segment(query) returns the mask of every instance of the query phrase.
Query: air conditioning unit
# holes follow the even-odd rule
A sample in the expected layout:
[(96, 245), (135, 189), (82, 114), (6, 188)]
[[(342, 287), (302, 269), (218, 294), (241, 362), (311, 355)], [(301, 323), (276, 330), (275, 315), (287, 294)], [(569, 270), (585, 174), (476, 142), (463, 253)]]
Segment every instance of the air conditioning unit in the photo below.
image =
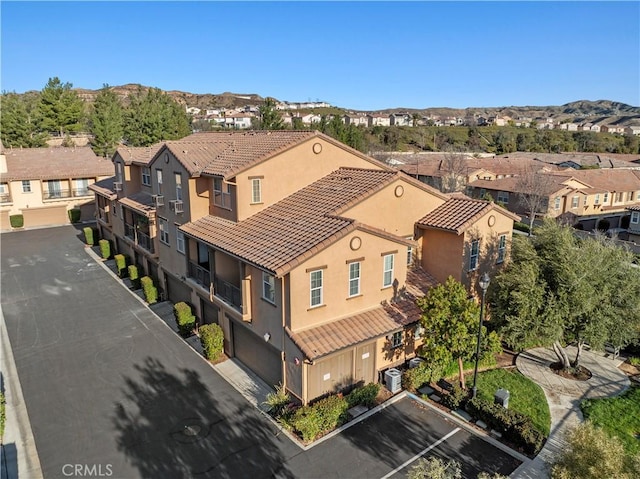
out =
[(424, 363), (424, 360), (422, 358), (416, 357), (409, 360), (409, 369), (418, 367), (421, 363)]
[(164, 196), (162, 195), (153, 195), (153, 197), (154, 203), (156, 207), (164, 206)]
[(394, 368), (389, 368), (385, 373), (385, 385), (390, 392), (395, 394), (401, 391), (402, 387), (401, 383), (402, 377), (402, 373), (398, 369)]
[(114, 191), (122, 191), (122, 182), (114, 182), (113, 187), (114, 185)]
[(175, 213), (183, 213), (183, 201), (181, 200), (173, 200), (170, 202), (171, 206), (171, 207)]

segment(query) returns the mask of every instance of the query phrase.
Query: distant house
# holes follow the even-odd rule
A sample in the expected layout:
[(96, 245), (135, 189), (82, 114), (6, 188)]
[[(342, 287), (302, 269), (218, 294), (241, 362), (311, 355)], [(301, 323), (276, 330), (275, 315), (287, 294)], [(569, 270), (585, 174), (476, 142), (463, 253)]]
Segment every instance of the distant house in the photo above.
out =
[(575, 123), (562, 123), (558, 125), (557, 124), (557, 129), (569, 131), (578, 131), (578, 129), (579, 125)]
[(363, 115), (355, 115), (349, 114), (351, 115), (344, 115), (342, 118), (344, 124), (349, 125), (354, 124), (352, 125), (359, 126), (367, 126), (368, 122), (367, 117)]
[(388, 115), (376, 114), (367, 115), (368, 126), (370, 127), (375, 126), (391, 126), (391, 120)]
[(627, 126), (624, 131), (626, 134), (633, 135), (640, 135), (640, 126)]
[(613, 125), (601, 125), (600, 130), (602, 132), (604, 132), (616, 134), (624, 134), (625, 130), (625, 127), (621, 126)]
[(389, 115), (390, 125), (393, 126), (412, 126), (412, 120), (410, 115), (405, 113), (397, 113)]

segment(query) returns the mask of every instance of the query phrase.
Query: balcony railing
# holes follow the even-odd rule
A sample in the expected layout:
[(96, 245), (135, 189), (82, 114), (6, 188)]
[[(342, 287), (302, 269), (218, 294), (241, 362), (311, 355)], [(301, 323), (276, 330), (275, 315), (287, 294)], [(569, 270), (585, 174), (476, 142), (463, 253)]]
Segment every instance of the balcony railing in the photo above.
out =
[(130, 239), (135, 240), (135, 228), (133, 225), (126, 223), (125, 224), (125, 236)]
[(139, 231), (137, 231), (137, 244), (145, 249), (151, 253), (154, 253), (154, 245), (153, 241), (150, 236), (146, 234)]
[(211, 278), (210, 271), (196, 263), (190, 261), (188, 265), (188, 274), (190, 278), (192, 278), (199, 284), (206, 288), (209, 288), (211, 282)]
[(110, 221), (109, 212), (108, 212), (103, 208), (99, 208), (98, 211), (98, 218), (105, 223), (110, 224)]
[(1, 194), (0, 195), (0, 203), (11, 203), (12, 201), (11, 195), (8, 193), (3, 193)]
[(73, 189), (73, 195), (74, 197), (78, 197), (91, 196), (93, 193), (89, 191), (88, 187), (84, 187), (80, 188), (77, 188)]
[(232, 305), (242, 313), (242, 296), (240, 288), (237, 287), (215, 276), (214, 281), (214, 294)]
[(49, 191), (43, 191), (42, 196), (43, 194), (43, 200), (60, 199), (65, 198), (69, 198), (72, 196), (70, 190), (53, 190)]

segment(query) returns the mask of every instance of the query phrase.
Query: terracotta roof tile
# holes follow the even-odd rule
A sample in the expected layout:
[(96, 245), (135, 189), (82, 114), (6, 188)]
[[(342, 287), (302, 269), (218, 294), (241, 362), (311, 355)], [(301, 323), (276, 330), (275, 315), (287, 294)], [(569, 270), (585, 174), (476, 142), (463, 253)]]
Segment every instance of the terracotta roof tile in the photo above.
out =
[(115, 180), (115, 176), (103, 179), (89, 185), (88, 189), (108, 198), (111, 200), (117, 199), (117, 193), (114, 191), (113, 184)]
[(44, 148), (5, 149), (4, 153), (6, 158), (8, 172), (1, 175), (3, 181), (26, 180), (33, 180), (38, 179), (42, 180), (72, 178), (87, 178), (111, 176), (114, 172), (113, 163), (109, 160), (96, 156), (89, 147), (70, 148), (56, 147)]
[(481, 200), (467, 199), (454, 197), (438, 207), (417, 222), (418, 225), (429, 228), (443, 229), (455, 232), (457, 234), (461, 234), (483, 215), (494, 209), (498, 209), (503, 213), (516, 220), (516, 216), (493, 203)]
[(640, 211), (640, 205), (632, 205), (634, 206), (630, 206), (626, 207), (627, 210), (636, 211)]
[(121, 146), (117, 148), (116, 152), (124, 161), (128, 165), (134, 163), (142, 165), (148, 165), (162, 146), (164, 143), (158, 143), (148, 147), (137, 147)]
[(143, 192), (139, 192), (132, 195), (120, 199), (120, 203), (127, 207), (131, 208), (144, 215), (149, 216), (155, 212), (156, 208), (152, 197), (150, 194)]

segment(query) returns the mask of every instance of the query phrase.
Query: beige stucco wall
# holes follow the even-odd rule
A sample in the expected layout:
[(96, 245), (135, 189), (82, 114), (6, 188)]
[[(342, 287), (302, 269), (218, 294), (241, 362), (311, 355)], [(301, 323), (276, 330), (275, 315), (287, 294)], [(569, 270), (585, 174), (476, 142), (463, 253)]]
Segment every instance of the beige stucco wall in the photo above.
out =
[[(406, 246), (365, 232), (356, 230), (322, 251), (293, 270), (290, 274), (291, 281), (290, 292), (291, 314), (288, 319), (290, 328), (294, 331), (314, 326), (370, 309), (378, 305), (384, 300), (390, 300), (395, 292), (393, 287), (382, 288), (383, 280), (383, 258), (380, 253), (394, 252), (394, 278), (398, 283), (398, 289), (405, 285), (406, 277)], [(310, 309), (310, 270), (322, 269), (323, 273), (323, 305)], [(349, 299), (349, 265), (345, 262), (359, 258), (361, 265), (361, 295)], [(355, 236), (361, 238), (361, 247), (357, 250), (351, 250), (350, 243)]]
[(456, 235), (455, 233), (442, 230), (430, 229), (421, 230), (422, 242), (422, 265), (425, 270), (434, 276), (438, 282), (444, 282), (449, 276), (453, 276), (456, 280), (460, 281), (462, 272), (462, 258), (464, 239), (463, 235)]
[[(374, 169), (381, 169), (378, 165), (364, 159), (321, 138), (312, 138), (307, 141), (268, 160), (256, 165), (237, 175), (234, 180), (237, 184), (237, 217), (239, 221), (244, 219), (288, 196), (341, 167), (352, 167)], [(262, 203), (256, 204), (251, 204), (252, 196), (252, 177), (262, 177)], [(321, 145), (322, 149), (320, 153), (314, 153), (313, 147), (316, 143)], [(286, 181), (282, 180), (286, 171)]]

